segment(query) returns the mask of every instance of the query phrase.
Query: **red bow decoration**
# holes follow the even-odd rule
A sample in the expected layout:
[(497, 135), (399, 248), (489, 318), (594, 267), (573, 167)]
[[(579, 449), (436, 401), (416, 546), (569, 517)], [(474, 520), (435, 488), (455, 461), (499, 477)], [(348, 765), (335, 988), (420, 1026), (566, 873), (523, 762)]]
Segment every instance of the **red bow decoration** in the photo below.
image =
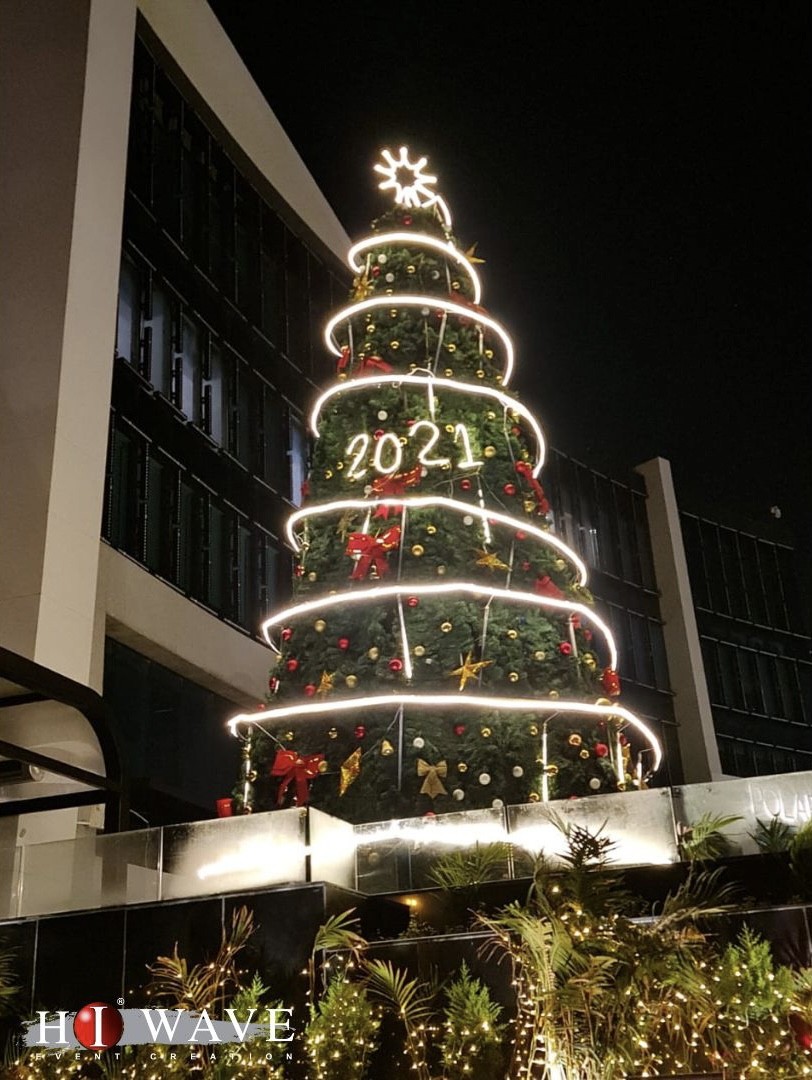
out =
[(350, 533), (345, 554), (354, 557), (358, 557), (350, 577), (354, 580), (364, 579), (372, 570), (381, 578), (389, 571), (388, 553), (397, 548), (400, 542), (401, 530), (399, 526), (392, 526), (376, 537), (365, 533)]
[(342, 346), (340, 356), (337, 363), (337, 372), (343, 372), (349, 365), (351, 360), (352, 354), (350, 347), (345, 345), (346, 346)]
[(565, 595), (563, 591), (556, 585), (549, 575), (545, 575), (537, 578), (534, 587), (534, 593), (552, 598), (563, 599)]
[(620, 679), (616, 671), (607, 666), (602, 673), (601, 684), (608, 696), (613, 697), (619, 696), (621, 692), (621, 686)]
[[(406, 472), (376, 478), (371, 485), (373, 494), (380, 497), (397, 496), (402, 495), (408, 487), (419, 483), (421, 476), (421, 469), (419, 465)], [(373, 517), (387, 519), (392, 507), (386, 506), (378, 506)]]
[(531, 465), (527, 462), (516, 462), (515, 469), (527, 482), (530, 486), (534, 494), (536, 500), (538, 512), (542, 514), (547, 514), (550, 509), (550, 505), (545, 495), (543, 487), (533, 475)]
[(359, 369), (361, 373), (378, 370), (384, 373), (390, 373), (394, 370), (392, 365), (378, 356), (368, 356), (363, 358)]
[(305, 806), (309, 800), (309, 789), (308, 782), (318, 776), (320, 772), (320, 765), (324, 758), (324, 754), (299, 755), (291, 751), (279, 749), (271, 769), (271, 776), (280, 778), (280, 783), (277, 795), (277, 806), (281, 806), (286, 792), (291, 783), (295, 781), (296, 787), (295, 802), (297, 806)]

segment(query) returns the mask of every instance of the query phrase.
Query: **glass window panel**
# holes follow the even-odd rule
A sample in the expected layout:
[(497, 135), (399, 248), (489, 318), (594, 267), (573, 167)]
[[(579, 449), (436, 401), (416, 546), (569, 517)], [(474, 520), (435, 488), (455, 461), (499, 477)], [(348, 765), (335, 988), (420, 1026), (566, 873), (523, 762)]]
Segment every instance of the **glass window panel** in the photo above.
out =
[(788, 614), (789, 626), (793, 631), (803, 633), (808, 631), (803, 605), (801, 601), (801, 593), (795, 561), (795, 552), (789, 548), (777, 547), (775, 552), (784, 599)]
[(154, 167), (153, 174), (153, 209), (158, 219), (171, 235), (178, 236), (180, 231), (180, 124), (181, 102), (179, 94), (160, 69), (156, 69), (153, 108)]
[(259, 381), (244, 363), (238, 363), (236, 375), (236, 399), (233, 413), (234, 423), (234, 435), (232, 451), (240, 462), (248, 469), (254, 469), (254, 448), (256, 444), (262, 396)]
[(116, 355), (136, 365), (139, 358), (140, 334), (140, 279), (137, 266), (128, 256), (124, 255), (121, 263), (117, 315)]
[(745, 704), (737, 660), (736, 650), (731, 646), (724, 644), (719, 644), (718, 649), (723, 698), (725, 704), (733, 708), (743, 709)]
[(764, 596), (755, 538), (743, 535), (739, 536), (739, 546), (742, 563), (744, 583), (747, 590), (747, 597), (750, 610), (750, 616), (753, 621), (762, 625), (767, 625), (768, 621), (767, 610)]
[(711, 608), (715, 611), (727, 615), (729, 611), (724, 579), (724, 574), (717, 528), (714, 524), (703, 521), (701, 525), (702, 545), (710, 592)]
[(183, 127), (181, 139), (181, 225), (183, 246), (196, 265), (208, 273), (208, 133), (191, 108), (185, 104), (183, 111)]
[(127, 167), (127, 185), (147, 207), (152, 203), (151, 182), (153, 149), (152, 143), (153, 92), (154, 63), (142, 43), (136, 38), (133, 73), (133, 87), (131, 105)]
[(241, 310), (254, 325), (259, 325), (261, 320), (261, 300), (259, 250), (259, 197), (246, 182), (238, 178), (236, 187), (235, 222), (236, 300)]
[(106, 537), (112, 545), (136, 557), (140, 557), (139, 530), (139, 480), (140, 458), (143, 452), (143, 439), (130, 427), (117, 424), (112, 428), (110, 441)]
[(161, 281), (154, 278), (151, 291), (150, 318), (144, 322), (150, 331), (149, 353), (147, 359), (147, 369), (145, 374), (155, 389), (169, 399), (171, 391), (172, 356), (172, 296)]
[(202, 386), (204, 413), (204, 430), (219, 445), (225, 445), (227, 429), (228, 382), (225, 369), (226, 358), (220, 344), (210, 336), (209, 344), (208, 367)]
[(759, 654), (757, 660), (758, 674), (764, 706), (764, 713), (769, 716), (783, 716), (783, 705), (780, 694), (775, 658), (765, 654)]
[(226, 606), (226, 588), (229, 577), (229, 545), (227, 531), (227, 518), (225, 512), (212, 500), (209, 505), (207, 525), (208, 529), (206, 557), (206, 594), (203, 599), (215, 610), (222, 613)]
[(618, 484), (613, 485), (619, 541), (621, 570), (623, 578), (627, 581), (638, 583), (641, 579), (639, 559), (637, 548), (633, 506), (632, 502), (633, 498), (632, 492)]
[(260, 604), (259, 621), (267, 617), (276, 602), (278, 591), (278, 583), (280, 571), (280, 552), (276, 543), (268, 534), (261, 532), (260, 538), (259, 567), (260, 571), (259, 582), (259, 600)]
[(635, 613), (630, 613), (629, 618), (637, 681), (650, 686), (654, 685), (654, 674), (645, 618)]
[(668, 691), (670, 687), (670, 680), (668, 668), (666, 651), (664, 641), (662, 624), (653, 620), (649, 620), (648, 626), (651, 645), (655, 679), (655, 685), (658, 689)]
[(736, 618), (747, 619), (749, 615), (745, 585), (742, 575), (742, 569), (737, 540), (737, 534), (731, 529), (723, 527), (719, 529), (720, 546), (731, 614)]
[(285, 337), (285, 288), (284, 265), (284, 235), (281, 223), (275, 214), (268, 208), (263, 206), (261, 221), (260, 273), (261, 289), (261, 328), (271, 341), (282, 351), (286, 351), (287, 343)]
[(656, 589), (657, 585), (655, 576), (649, 531), (645, 505), (645, 498), (638, 494), (634, 494), (632, 500), (638, 553), (640, 565), (640, 582), (644, 588)]
[(617, 524), (615, 517), (611, 483), (601, 478), (596, 478), (598, 506), (598, 547), (600, 555), (600, 568), (616, 576), (621, 576), (622, 569), (618, 553)]
[(234, 167), (224, 153), (212, 144), (209, 171), (209, 267), (212, 278), (228, 298), (234, 299)]
[(702, 545), (699, 520), (689, 515), (681, 515), (681, 527), (690, 581), (695, 604), (706, 609), (711, 608), (711, 600), (709, 592)]
[(307, 253), (300, 241), (288, 233), (287, 238), (286, 284), (287, 328), (287, 354), (290, 359), (301, 371), (310, 371), (309, 312), (307, 257)]
[(774, 545), (767, 542), (758, 542), (758, 553), (767, 606), (769, 625), (781, 629), (788, 629), (788, 622), (778, 564), (776, 558), (776, 550)]
[(203, 493), (188, 476), (182, 474), (178, 487), (175, 564), (175, 582), (185, 593), (205, 599), (203, 564), (206, 537), (203, 532)]
[(253, 556), (253, 547), (251, 530), (243, 521), (237, 524), (236, 541), (236, 598), (234, 617), (241, 626), (249, 628), (253, 633), (256, 629), (256, 613), (258, 597), (256, 566)]
[(172, 578), (171, 555), (173, 534), (172, 517), (172, 485), (177, 475), (177, 468), (150, 447), (147, 464), (145, 503), (145, 560), (147, 567), (155, 573), (168, 578)]
[(718, 643), (702, 637), (701, 644), (706, 680), (710, 699), (712, 704), (722, 704), (724, 701), (718, 655)]
[(285, 449), (285, 411), (283, 402), (278, 392), (268, 386), (264, 386), (263, 391), (262, 436), (263, 466), (263, 478), (278, 491), (286, 494), (286, 481), (288, 472)]
[(792, 660), (782, 657), (777, 659), (777, 668), (782, 700), (784, 705), (784, 715), (788, 720), (797, 721), (803, 720), (803, 711), (796, 666)]
[(198, 322), (185, 313), (182, 318), (181, 350), (179, 358), (180, 374), (180, 396), (177, 405), (187, 418), (194, 423), (199, 424), (201, 420), (201, 363), (202, 331)]
[(307, 460), (307, 444), (303, 424), (299, 418), (290, 412), (288, 425), (289, 429), (290, 493), (291, 502), (296, 506), (300, 506), (302, 502), (302, 489), (306, 476)]
[(748, 650), (738, 650), (738, 656), (739, 668), (742, 681), (742, 686), (745, 702), (745, 706), (749, 711), (761, 713), (765, 712), (760, 686), (759, 674), (756, 654)]

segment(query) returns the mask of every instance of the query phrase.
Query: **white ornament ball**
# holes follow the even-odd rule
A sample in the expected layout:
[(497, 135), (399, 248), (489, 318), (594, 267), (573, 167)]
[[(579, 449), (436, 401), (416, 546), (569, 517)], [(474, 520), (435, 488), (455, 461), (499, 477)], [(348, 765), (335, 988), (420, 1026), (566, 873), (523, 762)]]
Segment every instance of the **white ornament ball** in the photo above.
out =
[(385, 281), (388, 283), (393, 283), (395, 279), (395, 275), (389, 271), (385, 276)]
[(429, 315), (431, 310), (427, 307), (423, 307), (422, 309), (421, 307), (421, 313), (424, 317)]
[(589, 785), (590, 789), (597, 791), (601, 788), (601, 783), (600, 779), (596, 777), (592, 777), (589, 781)]
[(491, 783), (491, 777), (489, 773), (484, 772), (479, 775), (478, 780), (481, 785), (486, 786)]
[(378, 419), (382, 421), (386, 420), (388, 417), (388, 411), (381, 409), (377, 414)]
[(512, 772), (513, 777), (520, 778), (524, 775), (524, 771), (522, 766), (518, 765), (513, 767)]
[(505, 806), (503, 800), (497, 798), (492, 801), (492, 808), (497, 809), (501, 809)]
[(373, 489), (371, 485), (366, 485), (363, 490), (364, 490), (364, 494), (368, 496), (372, 493)]
[(414, 739), (412, 744), (415, 749), (423, 749), (425, 745), (425, 740), (419, 736)]
[(462, 801), (465, 797), (465, 793), (461, 788), (457, 788), (452, 791), (452, 796), (454, 800), (458, 801)]
[(387, 261), (387, 255), (382, 253), (377, 256), (377, 262), (383, 266)]
[(463, 519), (463, 523), (467, 526), (472, 525), (474, 520), (472, 516), (466, 514)]

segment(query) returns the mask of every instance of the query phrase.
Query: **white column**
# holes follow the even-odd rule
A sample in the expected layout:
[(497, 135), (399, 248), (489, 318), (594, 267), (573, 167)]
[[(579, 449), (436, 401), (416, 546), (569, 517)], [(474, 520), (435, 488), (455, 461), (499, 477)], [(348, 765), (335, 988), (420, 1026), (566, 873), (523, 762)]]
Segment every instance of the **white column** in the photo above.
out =
[(666, 459), (655, 458), (635, 468), (645, 479), (647, 491), (646, 505), (655, 573), (660, 595), (660, 606), (671, 687), (674, 692), (674, 710), (685, 783), (697, 783), (719, 779), (723, 776), (716, 739), (676, 499), (670, 465)]
[(135, 21), (135, 0), (28, 0), (3, 6), (0, 33), (0, 122), (3, 153), (0, 162), (0, 589), (0, 643), (85, 684), (98, 681), (99, 665), (93, 662), (97, 578), (113, 356)]

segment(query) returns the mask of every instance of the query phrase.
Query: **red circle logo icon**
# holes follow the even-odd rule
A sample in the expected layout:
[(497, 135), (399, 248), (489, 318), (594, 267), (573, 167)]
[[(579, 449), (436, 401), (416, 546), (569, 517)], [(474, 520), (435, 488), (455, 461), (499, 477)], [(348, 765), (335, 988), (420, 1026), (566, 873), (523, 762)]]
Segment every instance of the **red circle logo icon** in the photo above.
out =
[(73, 1025), (74, 1034), (79, 1042), (89, 1050), (108, 1050), (117, 1044), (122, 1036), (124, 1024), (123, 1018), (118, 1009), (103, 1002), (94, 1002), (85, 1006), (77, 1012)]

